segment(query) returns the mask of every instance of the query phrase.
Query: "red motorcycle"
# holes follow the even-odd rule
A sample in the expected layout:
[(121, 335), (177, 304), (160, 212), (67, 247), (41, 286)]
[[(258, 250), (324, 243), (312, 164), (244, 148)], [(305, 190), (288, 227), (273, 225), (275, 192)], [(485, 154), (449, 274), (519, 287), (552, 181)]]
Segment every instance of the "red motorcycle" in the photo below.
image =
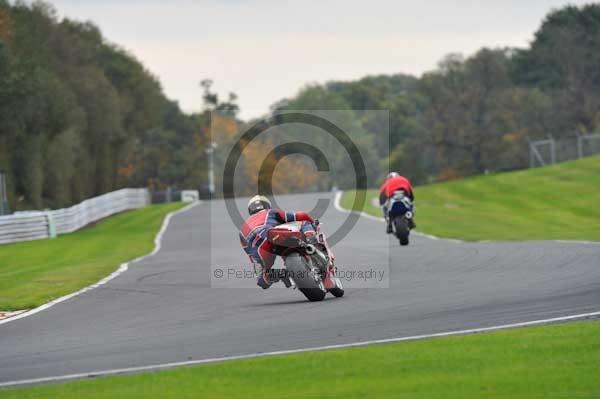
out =
[(310, 301), (322, 301), (328, 292), (337, 297), (341, 297), (345, 294), (341, 281), (336, 275), (336, 268), (334, 264), (334, 255), (326, 240), (325, 236), (320, 230), (320, 224), (318, 220), (314, 223), (316, 231), (316, 236), (309, 239), (302, 232), (303, 223), (310, 222), (291, 222), (271, 228), (267, 234), (267, 239), (273, 244), (275, 253), (283, 258), (285, 269), (279, 271), (281, 281), (289, 288), (298, 288), (306, 297)]

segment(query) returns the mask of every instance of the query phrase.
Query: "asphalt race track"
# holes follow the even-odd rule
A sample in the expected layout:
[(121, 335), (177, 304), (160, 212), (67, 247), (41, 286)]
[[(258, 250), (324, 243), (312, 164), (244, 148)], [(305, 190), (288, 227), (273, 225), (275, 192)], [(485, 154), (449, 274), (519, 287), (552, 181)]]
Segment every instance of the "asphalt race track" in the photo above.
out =
[[(361, 217), (353, 231), (334, 247), (339, 268), (364, 258), (391, 265), (388, 288), (347, 288), (345, 298), (337, 299), (329, 296), (323, 303), (308, 303), (299, 292), (282, 289), (261, 290), (248, 281), (248, 289), (211, 288), (211, 258), (225, 262), (247, 263), (223, 203), (201, 204), (172, 218), (157, 255), (134, 265), (126, 272), (104, 285), (31, 316), (0, 325), (0, 383), (5, 382), (218, 357), (347, 343), (484, 327), (600, 311), (600, 245), (579, 243), (535, 242), (462, 243), (412, 236), (411, 246), (402, 248), (384, 234), (383, 223)], [(279, 204), (290, 210), (310, 209), (328, 193), (278, 197)], [(348, 215), (334, 209), (332, 201), (322, 219), (325, 232), (335, 230)]]

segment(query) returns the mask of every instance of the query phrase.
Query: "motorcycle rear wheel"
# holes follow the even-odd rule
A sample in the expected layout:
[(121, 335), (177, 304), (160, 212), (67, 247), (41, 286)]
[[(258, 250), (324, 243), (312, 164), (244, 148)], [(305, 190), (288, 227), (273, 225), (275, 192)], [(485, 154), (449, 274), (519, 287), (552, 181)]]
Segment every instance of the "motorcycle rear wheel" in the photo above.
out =
[(322, 301), (326, 295), (326, 291), (324, 288), (322, 283), (317, 282), (306, 261), (299, 253), (292, 253), (286, 257), (285, 264), (289, 275), (290, 273), (300, 292), (302, 292), (307, 299), (312, 302), (317, 301)]
[(409, 244), (409, 237), (410, 229), (407, 218), (402, 216), (393, 219), (395, 234), (398, 239), (401, 246), (405, 246)]
[(344, 294), (344, 289), (339, 278), (335, 277), (334, 276), (333, 280), (336, 286), (328, 291), (335, 297), (342, 297)]

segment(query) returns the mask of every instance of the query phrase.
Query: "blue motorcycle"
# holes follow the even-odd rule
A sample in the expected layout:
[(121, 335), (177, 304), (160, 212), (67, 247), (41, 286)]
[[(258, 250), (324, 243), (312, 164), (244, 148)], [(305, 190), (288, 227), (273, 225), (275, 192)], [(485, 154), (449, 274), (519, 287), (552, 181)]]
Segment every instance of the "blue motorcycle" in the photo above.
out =
[(388, 224), (391, 228), (391, 232), (398, 238), (401, 246), (405, 246), (409, 244), (410, 229), (414, 228), (414, 223), (413, 219), (414, 215), (414, 206), (410, 198), (406, 195), (404, 191), (400, 190), (401, 191), (395, 191), (392, 196), (388, 201), (386, 209), (387, 213)]

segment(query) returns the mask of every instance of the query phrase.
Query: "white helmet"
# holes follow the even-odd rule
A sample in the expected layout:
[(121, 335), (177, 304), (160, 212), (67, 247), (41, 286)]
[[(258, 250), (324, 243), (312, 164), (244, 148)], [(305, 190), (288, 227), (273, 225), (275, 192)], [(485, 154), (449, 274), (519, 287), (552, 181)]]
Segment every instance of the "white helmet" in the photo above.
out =
[(257, 195), (253, 197), (252, 197), (248, 203), (248, 212), (251, 216), (252, 215), (262, 210), (271, 208), (271, 204), (270, 200), (266, 197), (261, 195)]
[(396, 172), (392, 172), (387, 175), (387, 179), (393, 178), (400, 177), (400, 174)]

